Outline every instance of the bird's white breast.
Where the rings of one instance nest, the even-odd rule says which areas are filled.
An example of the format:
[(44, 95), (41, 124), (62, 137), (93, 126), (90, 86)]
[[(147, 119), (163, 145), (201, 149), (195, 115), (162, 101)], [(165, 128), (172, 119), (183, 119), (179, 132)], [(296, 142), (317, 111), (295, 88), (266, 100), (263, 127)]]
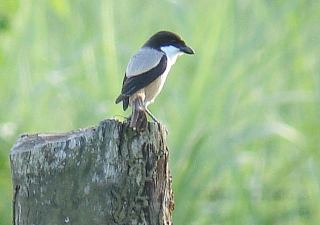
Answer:
[(162, 89), (172, 65), (176, 62), (177, 57), (183, 54), (179, 49), (173, 46), (164, 46), (166, 47), (161, 47), (161, 50), (166, 53), (167, 59), (167, 66), (165, 72), (159, 77), (146, 87), (145, 88), (145, 104), (146, 106), (153, 102), (154, 100), (159, 94)]

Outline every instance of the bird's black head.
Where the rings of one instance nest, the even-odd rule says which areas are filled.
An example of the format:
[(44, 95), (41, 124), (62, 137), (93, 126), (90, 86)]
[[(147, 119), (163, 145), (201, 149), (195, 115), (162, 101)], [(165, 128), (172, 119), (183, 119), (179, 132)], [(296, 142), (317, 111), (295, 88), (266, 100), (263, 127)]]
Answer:
[(179, 49), (180, 49), (181, 52), (188, 54), (194, 54), (194, 50), (193, 52), (192, 48), (188, 47), (185, 43), (181, 38), (181, 37), (174, 33), (169, 31), (160, 31), (153, 35), (144, 45), (144, 47), (149, 47), (154, 48), (160, 50), (161, 47), (169, 46), (173, 46)]

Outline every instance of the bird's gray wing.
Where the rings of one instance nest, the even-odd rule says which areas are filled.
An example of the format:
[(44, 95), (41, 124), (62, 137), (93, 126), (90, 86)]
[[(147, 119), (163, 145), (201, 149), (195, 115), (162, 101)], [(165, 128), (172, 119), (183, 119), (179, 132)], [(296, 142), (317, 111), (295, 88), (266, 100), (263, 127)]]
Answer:
[(150, 48), (143, 47), (145, 48), (142, 48), (134, 55), (131, 58), (126, 69), (126, 77), (128, 78), (142, 74), (150, 70), (158, 65), (161, 59), (164, 54), (163, 52)]
[(118, 97), (115, 102), (118, 103), (123, 101), (123, 109), (126, 110), (129, 104), (129, 97), (137, 91), (143, 88), (149, 84), (163, 74), (166, 69), (167, 65), (167, 59), (166, 55), (162, 52), (149, 48), (143, 48), (131, 58), (128, 64), (124, 78), (123, 83), (121, 94)]
[(124, 80), (121, 95), (124, 96), (130, 96), (136, 92), (137, 91), (147, 86), (148, 85), (164, 73), (166, 69), (167, 65), (167, 58), (165, 54), (163, 54), (158, 63), (158, 64), (146, 71), (142, 73), (136, 75), (126, 76)]

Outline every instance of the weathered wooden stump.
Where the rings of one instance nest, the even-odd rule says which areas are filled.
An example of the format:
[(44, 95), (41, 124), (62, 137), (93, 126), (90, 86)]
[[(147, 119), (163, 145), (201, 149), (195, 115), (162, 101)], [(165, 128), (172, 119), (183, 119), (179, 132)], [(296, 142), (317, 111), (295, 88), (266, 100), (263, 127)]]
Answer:
[(96, 127), (78, 130), (62, 134), (46, 134), (22, 135), (12, 149), (10, 156), (14, 191), (13, 202), (13, 225), (58, 225), (63, 224), (86, 225), (140, 224), (157, 225), (172, 225), (171, 218), (173, 207), (173, 196), (171, 186), (171, 178), (168, 166), (168, 149), (166, 143), (166, 133), (165, 128), (154, 123), (149, 123), (147, 129), (141, 133), (136, 132), (129, 128), (127, 124), (114, 120), (104, 120)]

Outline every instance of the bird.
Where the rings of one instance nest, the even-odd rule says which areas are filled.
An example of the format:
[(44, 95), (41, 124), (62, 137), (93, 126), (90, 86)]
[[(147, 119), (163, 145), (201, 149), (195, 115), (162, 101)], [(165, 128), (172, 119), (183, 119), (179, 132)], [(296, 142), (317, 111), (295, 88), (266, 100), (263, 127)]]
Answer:
[(194, 54), (194, 50), (185, 43), (180, 36), (173, 32), (169, 31), (159, 31), (150, 37), (140, 49), (130, 58), (124, 75), (121, 92), (115, 102), (117, 104), (121, 102), (123, 103), (123, 110), (125, 111), (129, 105), (132, 107), (132, 112), (130, 126), (134, 130), (139, 129), (139, 121), (140, 121), (139, 117), (146, 118), (146, 112), (154, 122), (159, 123), (155, 116), (150, 111), (147, 107), (149, 104), (153, 103), (155, 99), (159, 94), (163, 87), (169, 72), (172, 66), (176, 62), (177, 58), (183, 54)]

